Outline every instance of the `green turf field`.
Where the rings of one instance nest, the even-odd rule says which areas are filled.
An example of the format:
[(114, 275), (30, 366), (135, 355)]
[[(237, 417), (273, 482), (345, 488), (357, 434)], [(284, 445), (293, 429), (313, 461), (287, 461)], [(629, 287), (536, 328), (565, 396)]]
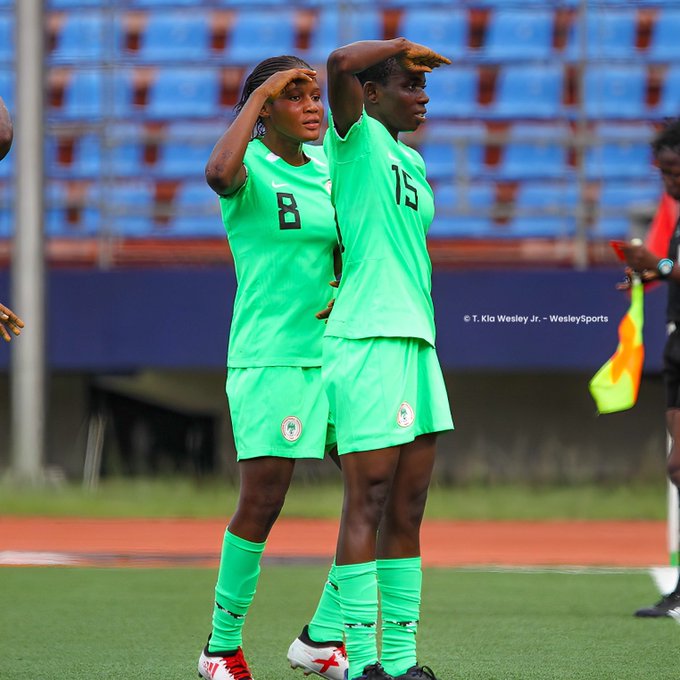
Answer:
[[(526, 485), (503, 485), (454, 487), (433, 485), (430, 491), (426, 516), (431, 519), (526, 520), (569, 519), (666, 519), (666, 481), (661, 477), (657, 483), (622, 486), (595, 485), (534, 487)], [(233, 512), (238, 496), (237, 486), (226, 482), (201, 483), (187, 479), (134, 479), (105, 481), (96, 491), (88, 491), (77, 485), (40, 488), (16, 487), (6, 482), (0, 485), (0, 514), (11, 515), (84, 516), (93, 517), (227, 517)], [(339, 479), (337, 483), (312, 484), (294, 481), (283, 512), (284, 516), (338, 518), (341, 509), (342, 489)]]
[[(435, 669), (440, 680), (606, 680), (677, 679), (680, 662), (680, 626), (672, 620), (638, 620), (630, 615), (635, 608), (657, 597), (651, 578), (645, 573), (524, 573), (429, 570), (425, 572), (422, 620), (419, 638), (421, 658)], [(194, 665), (209, 628), (215, 571), (179, 569), (163, 570), (54, 568), (4, 568), (0, 570), (0, 679), (15, 680), (25, 677), (34, 680), (183, 680), (197, 677)], [(286, 647), (310, 614), (325, 575), (323, 567), (266, 565), (246, 628), (245, 645), (256, 680), (304, 680), (301, 673), (288, 668), (285, 658)]]

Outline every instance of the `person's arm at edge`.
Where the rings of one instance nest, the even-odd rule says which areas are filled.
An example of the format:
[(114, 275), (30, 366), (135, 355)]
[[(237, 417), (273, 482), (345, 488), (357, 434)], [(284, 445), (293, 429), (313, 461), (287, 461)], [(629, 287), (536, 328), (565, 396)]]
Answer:
[[(311, 80), (310, 74), (316, 73), (305, 69), (292, 69), (288, 71), (280, 72), (271, 77), (252, 92), (238, 115), (219, 140), (213, 149), (205, 168), (205, 175), (208, 185), (219, 195), (227, 196), (235, 192), (246, 182), (246, 172), (243, 161), (252, 131), (265, 104), (269, 99), (275, 96), (289, 83), (295, 78), (306, 78)], [(288, 74), (287, 79), (281, 74)]]
[(0, 159), (4, 158), (10, 150), (13, 142), (13, 126), (10, 114), (2, 98), (0, 96)]
[(342, 138), (363, 113), (363, 88), (356, 76), (356, 74), (390, 57), (405, 53), (409, 41), (402, 37), (390, 40), (360, 41), (335, 49), (329, 56), (327, 62), (327, 76), (329, 105), (333, 115), (334, 127)]

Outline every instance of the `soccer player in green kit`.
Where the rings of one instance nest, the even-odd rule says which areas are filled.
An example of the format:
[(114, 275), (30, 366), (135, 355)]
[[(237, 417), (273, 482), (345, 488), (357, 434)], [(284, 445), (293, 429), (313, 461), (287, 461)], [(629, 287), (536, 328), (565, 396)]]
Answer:
[[(426, 47), (399, 38), (385, 41), (362, 41), (339, 48), (330, 54), (327, 65), (330, 122), (324, 142), (329, 164), (343, 259), (342, 278), (323, 342), (322, 374), (336, 428), (345, 492), (336, 556), (336, 569), (349, 665), (348, 680), (435, 679), (433, 671), (417, 662), (415, 637), (418, 624), (422, 580), (419, 533), (435, 456), (436, 433), (453, 428), (446, 390), (434, 346), (435, 332), (431, 287), (431, 266), (425, 239), (434, 211), (433, 193), (426, 180), (422, 156), (398, 140), (399, 132), (415, 130), (426, 120), (425, 73), (450, 61)], [(376, 638), (379, 592), (381, 605), (382, 649), (378, 656)]]
[[(251, 674), (242, 651), (242, 627), (255, 591), (267, 537), (282, 508), (297, 458), (321, 458), (335, 443), (335, 433), (329, 422), (329, 409), (320, 374), (322, 336), (325, 327), (314, 314), (328, 303), (328, 282), (335, 279), (336, 225), (330, 198), (330, 180), (323, 148), (308, 144), (319, 138), (324, 111), (315, 71), (297, 57), (283, 56), (261, 61), (246, 80), (235, 120), (217, 143), (206, 166), (206, 181), (220, 197), (222, 215), (234, 260), (238, 285), (229, 340), (226, 385), (240, 470), (240, 500), (225, 532), (215, 595), (212, 634), (197, 663), (200, 677), (210, 680), (250, 680)], [(343, 680), (347, 666), (339, 601), (333, 565), (314, 616), (287, 652), (291, 666), (330, 680)]]

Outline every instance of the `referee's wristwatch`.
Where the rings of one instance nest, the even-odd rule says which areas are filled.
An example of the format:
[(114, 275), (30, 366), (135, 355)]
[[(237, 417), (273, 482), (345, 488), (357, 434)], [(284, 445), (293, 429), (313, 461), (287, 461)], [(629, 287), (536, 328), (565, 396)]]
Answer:
[(667, 278), (671, 273), (674, 266), (674, 262), (669, 258), (662, 258), (657, 264), (657, 269), (659, 277), (663, 279)]

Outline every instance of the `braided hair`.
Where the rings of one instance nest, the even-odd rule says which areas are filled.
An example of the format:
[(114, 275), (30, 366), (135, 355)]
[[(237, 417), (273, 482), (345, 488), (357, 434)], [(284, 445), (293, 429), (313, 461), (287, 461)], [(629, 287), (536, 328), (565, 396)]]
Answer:
[(664, 121), (662, 129), (656, 134), (651, 143), (652, 148), (655, 158), (664, 150), (668, 150), (680, 155), (680, 118), (669, 118)]
[[(266, 59), (259, 63), (253, 70), (247, 78), (244, 83), (240, 98), (234, 108), (234, 116), (238, 115), (252, 93), (256, 89), (271, 76), (276, 73), (294, 68), (302, 68), (311, 69), (311, 66), (299, 57), (288, 55), (283, 55)], [(262, 137), (266, 131), (262, 119), (258, 116), (251, 138)]]

